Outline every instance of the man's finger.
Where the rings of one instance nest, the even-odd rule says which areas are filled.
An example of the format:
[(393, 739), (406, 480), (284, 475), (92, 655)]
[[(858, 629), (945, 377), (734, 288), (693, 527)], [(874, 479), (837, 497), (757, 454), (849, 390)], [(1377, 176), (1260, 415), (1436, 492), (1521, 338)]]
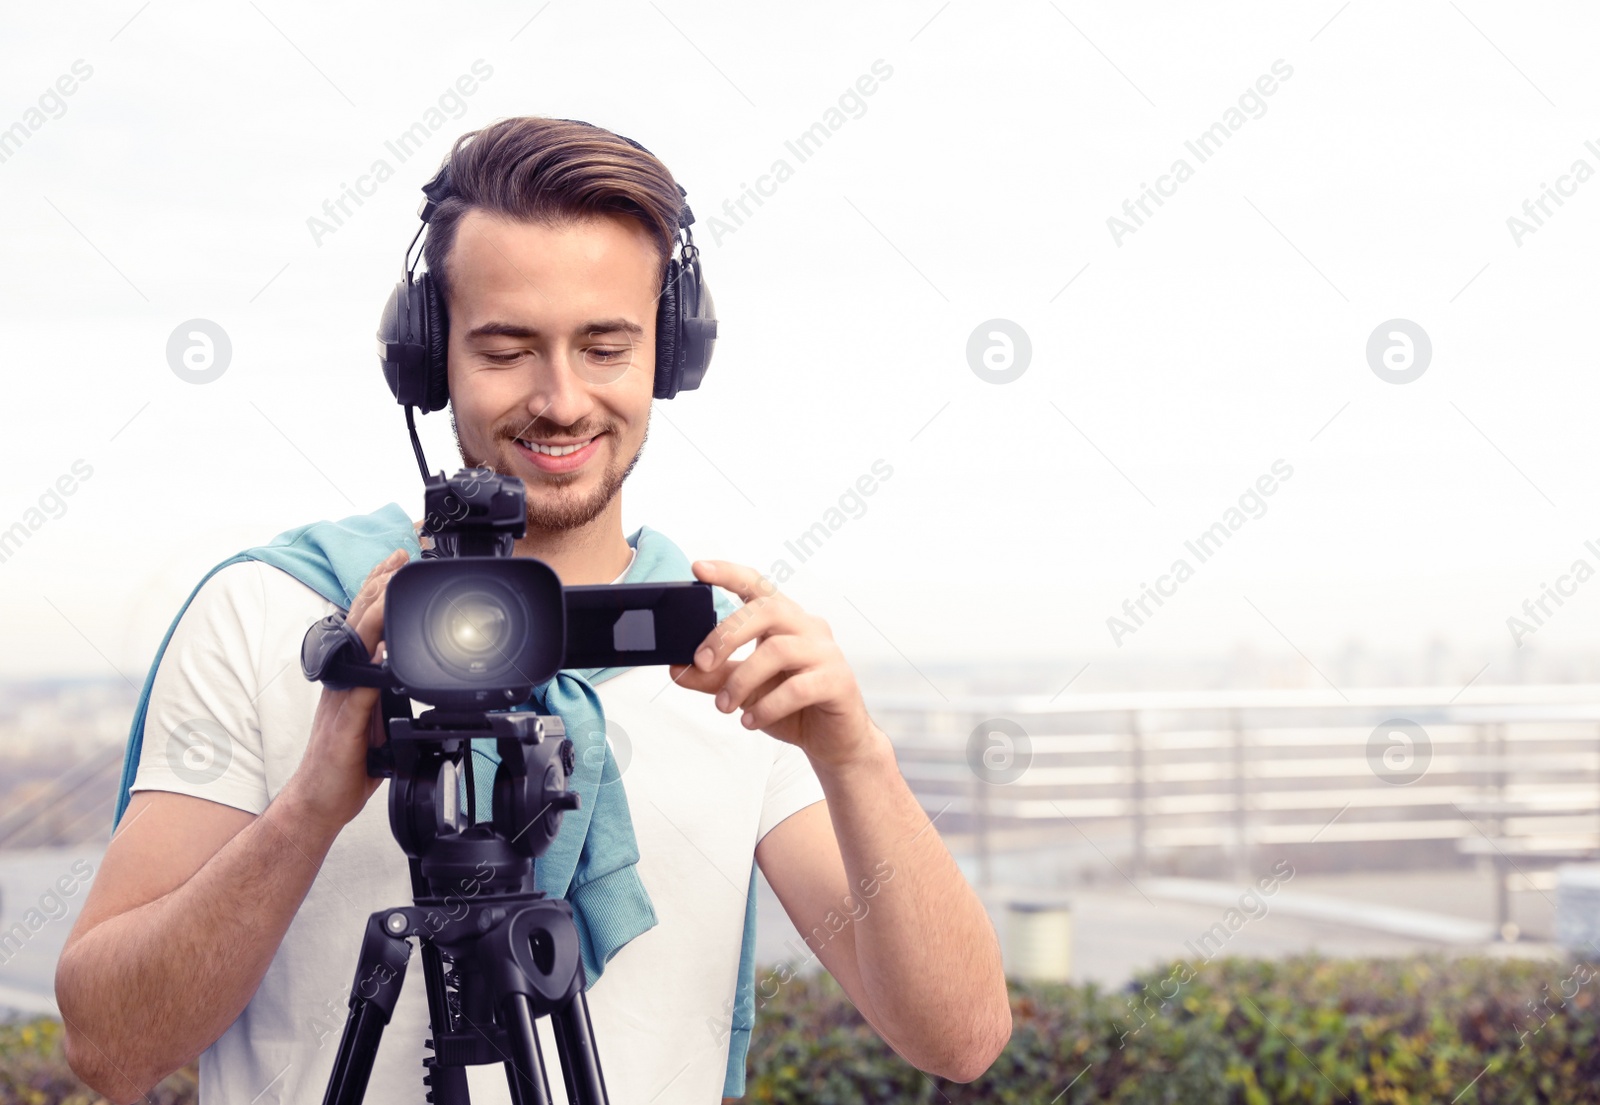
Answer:
[(374, 653), (382, 636), (384, 599), (388, 582), (395, 572), (407, 563), (406, 552), (400, 548), (374, 566), (361, 590), (352, 603), (346, 620), (356, 628), (370, 654)]
[(701, 581), (720, 586), (734, 593), (746, 604), (759, 598), (771, 596), (777, 592), (776, 586), (766, 577), (752, 567), (722, 560), (702, 560), (695, 562), (692, 566), (697, 578)]
[(678, 665), (669, 665), (669, 671), (673, 681), (686, 688), (713, 694), (722, 688), (726, 681), (745, 661), (730, 661), (713, 672), (706, 672), (692, 666)]
[(382, 594), (388, 577), (406, 563), (404, 549), (397, 549), (373, 566), (360, 589), (352, 599), (349, 616), (354, 617), (377, 597)]

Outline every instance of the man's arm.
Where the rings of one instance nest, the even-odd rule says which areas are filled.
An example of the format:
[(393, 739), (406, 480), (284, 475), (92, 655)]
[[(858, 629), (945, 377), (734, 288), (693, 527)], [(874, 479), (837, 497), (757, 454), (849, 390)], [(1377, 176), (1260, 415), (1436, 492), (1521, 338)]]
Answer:
[[(216, 1040), (237, 1017), (254, 994), (337, 834), (363, 807), (382, 781), (366, 774), (367, 751), (383, 736), (374, 688), (322, 688), (300, 765), (259, 815), (200, 798), (153, 789), (135, 792), (57, 965), (56, 995), (66, 1031), (65, 1047), (69, 1063), (81, 1079), (115, 1101), (129, 1103)], [(347, 615), (371, 654), (379, 649), (387, 581), (407, 560), (402, 550), (376, 565)], [(191, 662), (212, 694), (222, 694), (229, 672), (207, 668), (216, 650), (198, 648)]]
[(259, 816), (193, 796), (159, 791), (135, 792), (57, 964), (56, 987), (69, 1065), (86, 1084), (116, 1103), (135, 1102), (173, 1071), (190, 1062), (225, 1031), (251, 999), (337, 833), (309, 816), (287, 786)]
[[(695, 561), (696, 579), (730, 589), (745, 603), (710, 632), (690, 666), (672, 666), (672, 676), (680, 685), (714, 695), (716, 707), (725, 713), (742, 710), (741, 723), (804, 750), (828, 799), (826, 818), (805, 810), (770, 830), (757, 846), (757, 858), (797, 926), (805, 933), (866, 894), (866, 879), (880, 884), (868, 911), (824, 962), (880, 1034), (909, 1062), (957, 1081), (973, 1081), (994, 1061), (1011, 1035), (1009, 1000), (994, 927), (898, 771), (890, 741), (868, 716), (859, 687), (826, 622), (807, 613), (752, 568), (723, 561)], [(743, 661), (731, 656), (750, 641), (756, 646)]]
[(849, 768), (814, 765), (828, 799), (803, 809), (770, 830), (757, 847), (757, 862), (797, 928), (874, 1029), (910, 1064), (955, 1081), (971, 1082), (989, 1067), (1011, 1037), (1011, 1019), (996, 933), (983, 907), (898, 771), (889, 741), (882, 733), (876, 753)]

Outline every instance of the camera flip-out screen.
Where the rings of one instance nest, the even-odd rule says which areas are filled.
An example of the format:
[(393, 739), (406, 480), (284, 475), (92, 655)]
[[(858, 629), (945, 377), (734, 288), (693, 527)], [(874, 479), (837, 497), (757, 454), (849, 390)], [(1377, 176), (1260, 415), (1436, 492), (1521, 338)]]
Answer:
[(692, 663), (695, 651), (715, 627), (716, 619), (711, 586), (696, 582), (652, 583), (565, 587), (566, 618), (566, 656), (561, 666), (569, 669)]

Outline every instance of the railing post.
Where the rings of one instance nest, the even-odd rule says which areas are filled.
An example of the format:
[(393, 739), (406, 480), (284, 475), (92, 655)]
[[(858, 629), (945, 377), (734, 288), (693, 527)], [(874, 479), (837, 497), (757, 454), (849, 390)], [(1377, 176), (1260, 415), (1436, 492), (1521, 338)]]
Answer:
[(1137, 710), (1130, 710), (1128, 714), (1128, 731), (1130, 755), (1131, 787), (1130, 800), (1133, 842), (1132, 868), (1134, 877), (1141, 877), (1145, 874), (1146, 789), (1144, 752), (1139, 714)]
[(1234, 860), (1234, 877), (1248, 884), (1251, 878), (1251, 847), (1248, 834), (1245, 735), (1241, 710), (1237, 709), (1231, 711), (1233, 723), (1233, 763), (1234, 835), (1235, 839)]
[[(1506, 768), (1507, 730), (1509, 722), (1500, 722), (1493, 725), (1494, 741), (1493, 751), (1494, 779), (1494, 799), (1498, 807), (1503, 810), (1506, 794), (1508, 773)], [(1502, 827), (1497, 821), (1496, 827), (1499, 831)]]
[(1500, 722), (1493, 726), (1492, 760), (1494, 769), (1493, 797), (1495, 814), (1490, 820), (1496, 850), (1494, 858), (1496, 906), (1495, 923), (1498, 937), (1502, 939), (1511, 920), (1509, 889), (1511, 866), (1503, 854), (1499, 844), (1506, 841), (1506, 791), (1507, 787), (1506, 754), (1506, 732), (1509, 722)]
[(1480, 724), (1474, 727), (1474, 740), (1475, 750), (1481, 766), (1478, 783), (1482, 792), (1487, 793), (1491, 780), (1488, 758), (1490, 750), (1487, 724)]

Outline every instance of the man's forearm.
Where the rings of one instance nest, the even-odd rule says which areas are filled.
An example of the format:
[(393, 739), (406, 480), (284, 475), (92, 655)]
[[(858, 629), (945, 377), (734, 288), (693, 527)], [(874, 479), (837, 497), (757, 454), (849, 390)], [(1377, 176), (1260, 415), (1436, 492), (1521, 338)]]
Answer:
[(877, 728), (871, 754), (847, 766), (816, 765), (853, 893), (871, 877), (884, 878), (877, 867), (886, 860), (893, 866), (892, 881), (873, 897), (869, 910), (854, 927), (853, 942), (862, 983), (885, 1033), (909, 1061), (962, 1081), (975, 1077), (988, 1066), (1010, 1035), (1010, 1011), (996, 934), (984, 908), (900, 774), (887, 736)]
[(186, 882), (161, 898), (106, 920), (83, 934), (63, 955), (57, 973), (57, 992), (71, 1065), (114, 1102), (133, 1102), (168, 1073), (191, 1061), (236, 1019), (256, 990), (338, 831), (303, 816), (287, 786), (262, 814), (235, 835)]

